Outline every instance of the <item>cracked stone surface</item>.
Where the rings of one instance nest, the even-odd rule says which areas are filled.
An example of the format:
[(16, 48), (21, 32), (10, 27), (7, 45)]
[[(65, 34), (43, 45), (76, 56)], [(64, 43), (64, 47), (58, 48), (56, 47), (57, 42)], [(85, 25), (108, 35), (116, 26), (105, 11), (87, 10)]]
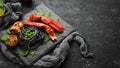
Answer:
[[(32, 7), (24, 7), (24, 13), (27, 13), (41, 2), (43, 2), (51, 9), (62, 18), (71, 25), (76, 28), (79, 33), (80, 33), (85, 37), (90, 49), (95, 53), (95, 60), (91, 60), (82, 58), (80, 54), (79, 47), (75, 44), (77, 43), (71, 43), (75, 45), (73, 46), (72, 46), (69, 57), (65, 61), (60, 67), (61, 68), (120, 68), (120, 47), (120, 35), (119, 37), (120, 31), (120, 24), (119, 26), (120, 20), (120, 1), (118, 0), (68, 0), (35, 0), (35, 5), (34, 3)], [(6, 59), (2, 55), (0, 52), (0, 66), (3, 68), (20, 68), (20, 67), (12, 63)]]

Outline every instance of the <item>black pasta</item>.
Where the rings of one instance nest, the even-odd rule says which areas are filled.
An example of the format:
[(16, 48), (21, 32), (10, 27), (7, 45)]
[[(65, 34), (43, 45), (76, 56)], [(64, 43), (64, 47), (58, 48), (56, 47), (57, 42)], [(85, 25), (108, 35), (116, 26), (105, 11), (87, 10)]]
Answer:
[[(37, 28), (29, 26), (24, 26), (24, 29), (23, 27), (22, 31), (19, 36), (19, 46), (22, 48), (34, 49), (35, 48), (41, 44), (43, 43), (44, 37), (44, 32), (40, 30), (37, 29)], [(30, 38), (28, 35), (29, 38), (26, 37), (25, 34), (28, 30), (29, 32), (29, 30), (33, 32), (34, 33)]]

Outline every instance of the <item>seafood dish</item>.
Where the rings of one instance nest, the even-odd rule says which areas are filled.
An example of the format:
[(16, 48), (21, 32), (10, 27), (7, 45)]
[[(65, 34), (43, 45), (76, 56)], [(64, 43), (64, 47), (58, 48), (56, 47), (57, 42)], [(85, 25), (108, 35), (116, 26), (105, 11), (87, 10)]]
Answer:
[(33, 66), (34, 67), (46, 68), (51, 67), (58, 67), (68, 56), (69, 51), (71, 47), (71, 46), (70, 42), (75, 41), (79, 46), (81, 55), (86, 58), (93, 55), (93, 53), (89, 53), (86, 42), (84, 40), (83, 36), (76, 31), (72, 26), (67, 23), (62, 19), (46, 6), (44, 5), (46, 4), (41, 3), (39, 6), (34, 9), (24, 15), (22, 20), (15, 20), (7, 29), (7, 27), (0, 31), (0, 49), (4, 56), (12, 62), (21, 66), (24, 66), (29, 68)]

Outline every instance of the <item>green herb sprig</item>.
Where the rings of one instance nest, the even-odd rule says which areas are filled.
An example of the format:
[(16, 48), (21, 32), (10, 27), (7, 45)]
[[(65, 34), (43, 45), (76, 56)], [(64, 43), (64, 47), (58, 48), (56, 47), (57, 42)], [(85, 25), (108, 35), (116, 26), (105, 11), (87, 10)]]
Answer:
[(36, 51), (34, 50), (25, 49), (21, 51), (21, 56), (25, 57), (29, 55), (33, 56), (33, 58), (36, 54)]

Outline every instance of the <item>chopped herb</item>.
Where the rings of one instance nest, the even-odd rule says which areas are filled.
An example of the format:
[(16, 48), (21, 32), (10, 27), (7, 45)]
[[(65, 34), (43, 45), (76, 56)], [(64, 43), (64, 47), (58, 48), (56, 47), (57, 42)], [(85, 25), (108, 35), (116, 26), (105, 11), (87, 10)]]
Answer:
[(9, 34), (11, 34), (10, 29), (8, 29), (5, 31)]
[(43, 41), (43, 43), (47, 43), (50, 39), (47, 33), (45, 33), (45, 37)]
[(49, 11), (47, 12), (46, 12), (44, 16), (48, 17), (51, 16), (51, 12)]
[(26, 49), (24, 49), (23, 51), (22, 49), (21, 55), (24, 57), (28, 55), (30, 50)]
[(1, 41), (6, 41), (9, 36), (7, 33), (6, 35), (4, 35), (1, 37), (0, 38)]
[(43, 16), (46, 14), (41, 10), (36, 9), (35, 14)]
[(56, 17), (51, 19), (53, 19), (53, 20), (58, 22), (59, 20), (60, 19)]
[(31, 56), (35, 56), (36, 55), (36, 51), (35, 50), (31, 50), (30, 53)]

